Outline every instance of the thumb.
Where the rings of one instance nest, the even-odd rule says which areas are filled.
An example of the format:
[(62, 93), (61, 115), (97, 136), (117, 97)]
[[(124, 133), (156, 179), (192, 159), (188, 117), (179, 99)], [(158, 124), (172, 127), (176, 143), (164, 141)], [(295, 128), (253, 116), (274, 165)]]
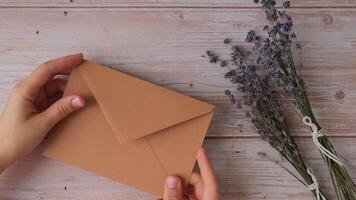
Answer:
[(165, 182), (165, 188), (163, 200), (183, 200), (183, 194), (181, 182), (179, 178), (174, 176), (168, 176)]
[(63, 97), (50, 106), (50, 107), (41, 113), (37, 116), (44, 126), (47, 132), (48, 131), (53, 128), (56, 124), (71, 113), (77, 110), (85, 105), (85, 99), (77, 95), (71, 95), (69, 96)]

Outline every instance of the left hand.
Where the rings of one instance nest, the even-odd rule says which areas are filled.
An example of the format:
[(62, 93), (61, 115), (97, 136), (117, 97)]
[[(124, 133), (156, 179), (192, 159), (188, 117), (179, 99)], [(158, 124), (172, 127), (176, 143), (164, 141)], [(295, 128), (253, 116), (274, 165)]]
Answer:
[(83, 54), (77, 54), (49, 61), (41, 65), (26, 78), (17, 84), (13, 90), (5, 106), (3, 111), (0, 115), (0, 173), (19, 158), (33, 151), (39, 145), (46, 135), (53, 127), (57, 123), (66, 116), (72, 112), (84, 106), (85, 102), (83, 98), (77, 95), (72, 95), (60, 98), (63, 93), (66, 83), (64, 79), (55, 78), (56, 75), (67, 75), (82, 62)]

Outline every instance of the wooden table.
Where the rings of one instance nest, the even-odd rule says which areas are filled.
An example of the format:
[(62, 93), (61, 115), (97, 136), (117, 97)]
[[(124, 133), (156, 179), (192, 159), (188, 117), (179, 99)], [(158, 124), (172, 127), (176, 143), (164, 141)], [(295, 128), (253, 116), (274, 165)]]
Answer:
[[(263, 12), (248, 0), (105, 0), (101, 1), (85, 0), (1, 0), (0, 6), (0, 103), (3, 105), (14, 83), (30, 72), (39, 64), (48, 59), (72, 53), (83, 52), (86, 58), (102, 64), (108, 65), (160, 85), (215, 104), (217, 109), (205, 143), (218, 175), (221, 187), (222, 199), (230, 200), (265, 199), (282, 200), (286, 199), (295, 200), (312, 199), (311, 193), (300, 183), (279, 166), (287, 164), (271, 147), (260, 139), (245, 112), (247, 108), (236, 110), (228, 101), (222, 92), (228, 88), (232, 88), (231, 84), (223, 78), (224, 69), (208, 63), (207, 58), (202, 56), (207, 48), (211, 48), (221, 53), (227, 53), (230, 49), (221, 42), (226, 38), (234, 38), (233, 42), (237, 44), (243, 42), (247, 30), (261, 28), (265, 22)], [(290, 11), (294, 18), (295, 30), (302, 48), (295, 51), (297, 61), (302, 67), (302, 74), (308, 87), (311, 102), (316, 114), (336, 148), (348, 162), (349, 173), (356, 178), (356, 13), (356, 1), (352, 0), (297, 0)], [(15, 164), (0, 176), (0, 199), (77, 199), (156, 199), (151, 195), (91, 174), (41, 156), (38, 151)], [(296, 139), (309, 166), (312, 166), (324, 190), (334, 198), (327, 169), (312, 142), (309, 130), (303, 126), (295, 111), (287, 108)], [(258, 152), (266, 152), (269, 158), (258, 156)]]

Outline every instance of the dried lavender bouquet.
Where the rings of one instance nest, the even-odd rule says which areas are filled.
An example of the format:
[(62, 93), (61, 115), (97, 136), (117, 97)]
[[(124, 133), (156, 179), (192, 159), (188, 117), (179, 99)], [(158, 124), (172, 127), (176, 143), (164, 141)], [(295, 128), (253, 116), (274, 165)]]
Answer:
[[(225, 78), (230, 80), (234, 84), (235, 84), (238, 91), (244, 93), (244, 103), (249, 106), (252, 120), (252, 122), (255, 126), (262, 139), (266, 141), (284, 157), (295, 169), (299, 174), (301, 178), (296, 175), (286, 168), (282, 166), (285, 169), (298, 180), (311, 190), (316, 199), (326, 199), (325, 197), (319, 189), (318, 182), (311, 169), (307, 167), (300, 153), (297, 145), (291, 136), (287, 124), (286, 119), (283, 115), (282, 109), (282, 105), (278, 97), (278, 93), (274, 91), (270, 91), (266, 81), (261, 79), (259, 75), (256, 73), (255, 66), (249, 65), (244, 61), (250, 53), (237, 46), (233, 46), (232, 48), (231, 61), (221, 60), (211, 50), (207, 51), (211, 63), (220, 63), (221, 66), (229, 68), (229, 71), (225, 74)], [(226, 90), (225, 94), (229, 96), (231, 102), (239, 107), (241, 102), (236, 100), (233, 94), (230, 90)], [(228, 43), (228, 39), (223, 43)]]
[[(256, 35), (252, 30), (247, 35), (246, 41), (254, 43), (254, 51), (257, 55), (257, 63), (265, 67), (269, 71), (266, 79), (283, 89), (284, 94), (292, 98), (296, 107), (300, 112), (303, 122), (311, 128), (314, 142), (320, 151), (325, 162), (329, 168), (333, 184), (339, 200), (356, 200), (356, 187), (344, 166), (344, 162), (327, 137), (324, 130), (318, 122), (314, 114), (306, 93), (306, 88), (302, 79), (297, 72), (291, 49), (291, 38), (297, 37), (292, 31), (293, 24), (292, 19), (287, 13), (285, 9), (279, 11), (276, 7), (276, 2), (273, 0), (254, 0), (255, 3), (260, 3), (265, 11), (266, 17), (270, 24), (266, 26), (262, 29), (268, 33), (268, 37), (262, 39)], [(286, 0), (283, 4), (284, 8), (290, 7), (290, 2)]]

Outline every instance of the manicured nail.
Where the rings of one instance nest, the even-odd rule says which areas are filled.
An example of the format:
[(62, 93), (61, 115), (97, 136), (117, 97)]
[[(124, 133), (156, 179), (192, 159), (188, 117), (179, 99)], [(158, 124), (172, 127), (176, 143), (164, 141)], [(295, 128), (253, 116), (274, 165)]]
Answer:
[(71, 102), (71, 106), (74, 108), (78, 108), (83, 107), (85, 103), (84, 104), (84, 100), (78, 97), (76, 97), (72, 99)]
[(179, 180), (175, 177), (171, 176), (169, 176), (166, 181), (166, 183), (167, 187), (173, 189), (173, 188), (177, 188)]
[(83, 53), (75, 53), (77, 54), (72, 54), (75, 56), (83, 56)]

